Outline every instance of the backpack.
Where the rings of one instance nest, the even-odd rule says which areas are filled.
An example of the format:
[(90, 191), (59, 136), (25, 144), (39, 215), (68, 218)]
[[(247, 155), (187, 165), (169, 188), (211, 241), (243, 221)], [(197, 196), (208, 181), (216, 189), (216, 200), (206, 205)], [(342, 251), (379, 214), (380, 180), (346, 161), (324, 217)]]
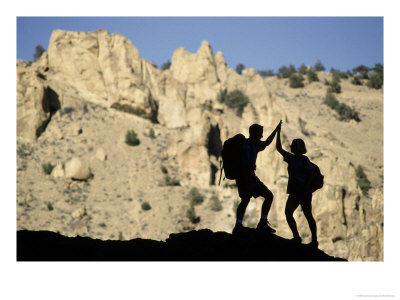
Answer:
[(220, 161), (220, 175), (219, 184), (220, 184), (222, 173), (222, 168), (225, 174), (225, 178), (232, 179), (230, 180), (236, 179), (239, 173), (239, 166), (241, 150), (242, 144), (246, 143), (246, 139), (243, 134), (238, 134), (228, 139), (223, 143), (221, 154), (222, 161)]
[(314, 192), (319, 189), (323, 187), (324, 183), (324, 176), (322, 175), (318, 166), (310, 161), (312, 172), (314, 176), (313, 175), (313, 179), (311, 183), (311, 192)]

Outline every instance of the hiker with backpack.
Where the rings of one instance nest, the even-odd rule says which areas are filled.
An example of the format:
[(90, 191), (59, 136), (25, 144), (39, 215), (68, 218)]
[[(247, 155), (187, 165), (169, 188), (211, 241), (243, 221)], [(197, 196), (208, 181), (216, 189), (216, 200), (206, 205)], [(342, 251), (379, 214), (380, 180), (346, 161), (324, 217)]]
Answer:
[(225, 174), (228, 179), (235, 179), (241, 201), (237, 208), (236, 223), (232, 234), (240, 234), (244, 229), (242, 222), (247, 207), (252, 197), (256, 198), (260, 196), (264, 198), (261, 211), (261, 217), (256, 230), (267, 233), (275, 233), (274, 229), (270, 227), (267, 219), (269, 211), (271, 207), (273, 199), (273, 194), (255, 174), (257, 154), (271, 144), (277, 132), (279, 124), (273, 131), (265, 141), (261, 141), (263, 134), (263, 126), (256, 124), (252, 124), (249, 129), (249, 137), (247, 140), (241, 133), (225, 142), (221, 155), (222, 155)]
[(293, 215), (294, 212), (298, 207), (300, 205), (307, 220), (312, 236), (311, 245), (317, 247), (318, 245), (317, 234), (317, 228), (315, 220), (312, 214), (312, 192), (319, 188), (321, 188), (323, 184), (323, 176), (321, 175), (317, 166), (311, 163), (307, 156), (304, 155), (307, 151), (304, 141), (301, 139), (294, 139), (291, 144), (290, 149), (292, 153), (286, 151), (282, 148), (280, 135), (281, 127), (281, 123), (279, 124), (277, 134), (276, 145), (276, 149), (283, 157), (284, 161), (288, 163), (288, 172), (289, 176), (287, 189), (288, 197), (285, 208), (285, 214), (287, 222), (293, 234), (293, 241), (301, 244), (301, 238), (297, 229), (297, 225)]

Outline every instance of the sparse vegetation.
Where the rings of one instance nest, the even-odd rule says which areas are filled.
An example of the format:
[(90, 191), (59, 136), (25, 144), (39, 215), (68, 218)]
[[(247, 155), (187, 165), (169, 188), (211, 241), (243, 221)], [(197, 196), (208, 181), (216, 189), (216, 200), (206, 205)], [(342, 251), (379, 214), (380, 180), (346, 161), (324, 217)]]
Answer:
[(211, 210), (216, 211), (221, 211), (222, 209), (222, 204), (217, 195), (218, 194), (213, 193), (213, 196), (212, 194), (210, 201), (211, 199)]
[(236, 67), (236, 72), (241, 75), (243, 70), (245, 69), (245, 66), (242, 64), (238, 64)]
[(153, 128), (151, 128), (150, 127), (149, 132), (148, 134), (150, 138), (155, 139), (156, 137), (155, 132)]
[(162, 64), (161, 69), (162, 71), (167, 70), (171, 67), (171, 63), (169, 59), (168, 61)]
[(272, 70), (261, 70), (257, 72), (261, 77), (268, 77), (275, 76), (274, 71)]
[(45, 51), (46, 50), (42, 47), (44, 46), (38, 45), (35, 47), (34, 60), (35, 61), (37, 61)]
[(225, 90), (221, 90), (217, 96), (217, 100), (221, 103), (225, 103), (228, 107), (236, 110), (236, 114), (240, 117), (242, 116), (244, 109), (250, 101), (247, 95), (245, 95), (242, 91), (238, 90), (234, 90), (234, 91), (228, 93), (227, 89), (223, 89)]
[(368, 179), (361, 165), (358, 165), (358, 166), (355, 170), (357, 178), (357, 182), (362, 191), (364, 195), (368, 195), (368, 192), (371, 187), (370, 181)]
[(319, 81), (319, 79), (317, 74), (314, 70), (310, 69), (311, 70), (307, 70), (305, 74), (306, 74), (308, 79), (309, 83)]
[(318, 72), (321, 71), (325, 71), (325, 68), (319, 60), (315, 63), (314, 68), (314, 70)]
[(196, 214), (195, 210), (194, 205), (190, 205), (190, 206), (187, 211), (186, 213), (186, 217), (194, 224), (198, 223), (199, 221), (200, 223), (200, 217), (196, 216)]
[(191, 189), (188, 194), (188, 198), (190, 202), (191, 205), (198, 205), (202, 203), (203, 203), (204, 199), (204, 195), (202, 195), (196, 187), (195, 187)]
[(353, 77), (351, 81), (352, 84), (357, 85), (363, 85), (363, 83), (360, 77), (360, 76), (357, 75)]
[(141, 205), (142, 210), (145, 211), (146, 211), (151, 209), (151, 205), (147, 202), (143, 202)]
[(358, 117), (358, 112), (354, 110), (354, 109), (343, 103), (340, 103), (332, 93), (328, 91), (326, 94), (325, 98), (324, 103), (325, 104), (336, 111), (339, 115), (339, 120), (344, 121), (350, 120), (353, 119), (358, 122), (362, 120)]
[(50, 162), (42, 164), (42, 168), (45, 174), (50, 175), (55, 166), (51, 163)]
[(51, 202), (47, 202), (47, 208), (49, 211), (53, 211), (54, 209), (54, 207), (52, 203)]
[(300, 88), (304, 87), (304, 82), (303, 84), (304, 78), (301, 74), (295, 73), (293, 75), (292, 73), (289, 79), (289, 86), (292, 88)]
[(131, 146), (136, 146), (140, 144), (140, 140), (139, 140), (137, 135), (135, 131), (134, 130), (130, 130), (126, 133), (125, 140), (126, 144), (127, 144)]
[(180, 180), (174, 177), (169, 176), (171, 175), (166, 174), (164, 178), (165, 180), (165, 184), (168, 186), (180, 186)]
[(289, 78), (292, 74), (296, 73), (296, 67), (295, 69), (294, 65), (290, 65), (289, 67), (283, 66), (278, 70), (277, 75), (278, 78)]

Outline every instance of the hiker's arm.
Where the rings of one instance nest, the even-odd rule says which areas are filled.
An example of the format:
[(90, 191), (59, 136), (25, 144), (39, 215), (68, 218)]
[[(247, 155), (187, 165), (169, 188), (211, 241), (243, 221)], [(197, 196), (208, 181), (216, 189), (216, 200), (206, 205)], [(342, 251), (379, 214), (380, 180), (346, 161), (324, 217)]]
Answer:
[(280, 130), (281, 125), (282, 121), (280, 121), (276, 128), (274, 130), (266, 140), (265, 142), (264, 142), (266, 146), (270, 145), (272, 142), (278, 130)]
[(284, 158), (289, 156), (290, 154), (289, 152), (285, 151), (282, 147), (280, 133), (281, 131), (279, 126), (279, 128), (277, 133), (276, 144), (276, 148), (277, 150)]

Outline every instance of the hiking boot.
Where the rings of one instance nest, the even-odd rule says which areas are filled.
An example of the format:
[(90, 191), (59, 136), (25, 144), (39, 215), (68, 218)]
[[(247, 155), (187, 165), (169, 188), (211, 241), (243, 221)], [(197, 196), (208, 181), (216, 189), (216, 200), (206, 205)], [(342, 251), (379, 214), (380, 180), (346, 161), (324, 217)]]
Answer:
[(293, 238), (290, 240), (290, 241), (297, 244), (301, 244), (302, 240), (300, 236), (298, 236)]
[(232, 231), (233, 236), (234, 235), (238, 235), (243, 234), (245, 230), (244, 226), (240, 224), (236, 224)]
[(269, 222), (268, 221), (263, 219), (264, 220), (260, 220), (260, 222), (258, 224), (256, 229), (262, 232), (270, 233), (274, 233), (277, 231), (269, 226)]
[(312, 240), (310, 244), (309, 245), (314, 248), (318, 248), (319, 243), (318, 242), (317, 240)]

